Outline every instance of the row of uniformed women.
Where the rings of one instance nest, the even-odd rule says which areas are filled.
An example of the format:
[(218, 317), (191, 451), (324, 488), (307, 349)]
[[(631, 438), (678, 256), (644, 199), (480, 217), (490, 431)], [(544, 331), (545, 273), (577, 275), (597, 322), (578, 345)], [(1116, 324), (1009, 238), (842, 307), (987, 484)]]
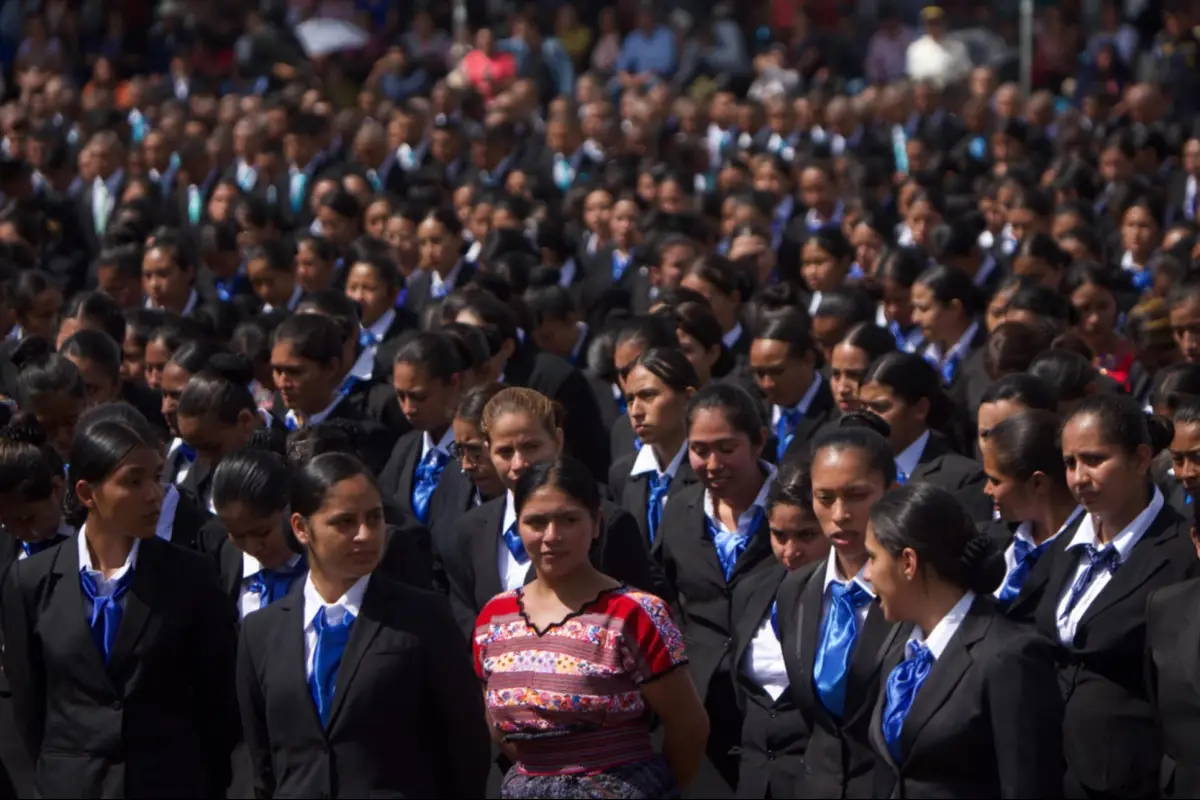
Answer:
[[(282, 510), (264, 502), (263, 492), (291, 491), (288, 524), (309, 568), (290, 594), (279, 592), (260, 574), (261, 613), (246, 615), (240, 648), (231, 589), (247, 604), (245, 585), (222, 588), (216, 566), (229, 560), (225, 552), (182, 540), (161, 522), (168, 496), (160, 481), (164, 450), (137, 411), (119, 404), (101, 407), (79, 423), (66, 472), (51, 447), (14, 428), (0, 445), (0, 492), (6, 529), (19, 537), (3, 591), (4, 664), (21, 741), (35, 762), (36, 790), (47, 797), (223, 797), (231, 779), (231, 753), (242, 730), (254, 768), (255, 792), (267, 796), (351, 796), (383, 791), (415, 796), (481, 796), (488, 767), (488, 742), (468, 649), (443, 597), (408, 587), (377, 566), (396, 545), (385, 526), (383, 500), (369, 471), (352, 456), (333, 451), (312, 458), (290, 473), (282, 459), (269, 453), (245, 452), (224, 460), (213, 479), (213, 502), (227, 511), (232, 543), (266, 568), (295, 560), (280, 547)], [(42, 549), (39, 545), (76, 527), (79, 533)]]

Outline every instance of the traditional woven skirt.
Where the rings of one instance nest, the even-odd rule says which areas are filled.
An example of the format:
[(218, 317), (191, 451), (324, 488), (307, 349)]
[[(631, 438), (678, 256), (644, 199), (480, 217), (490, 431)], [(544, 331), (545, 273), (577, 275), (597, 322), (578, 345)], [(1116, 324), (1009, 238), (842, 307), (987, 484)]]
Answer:
[(529, 798), (567, 799), (572, 798), (619, 798), (623, 800), (639, 800), (643, 798), (679, 798), (680, 793), (674, 777), (665, 760), (659, 755), (651, 759), (614, 767), (602, 772), (589, 774), (527, 775), (515, 767), (509, 770), (501, 785), (501, 797), (507, 800), (522, 800)]

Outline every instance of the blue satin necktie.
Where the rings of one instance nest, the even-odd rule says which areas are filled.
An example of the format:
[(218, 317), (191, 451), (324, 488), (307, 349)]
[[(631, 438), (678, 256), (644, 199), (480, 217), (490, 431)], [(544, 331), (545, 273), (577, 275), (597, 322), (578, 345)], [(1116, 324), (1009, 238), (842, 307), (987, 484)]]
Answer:
[(1030, 572), (1044, 553), (1049, 543), (1047, 542), (1037, 546), (1025, 539), (1016, 536), (1013, 540), (1013, 549), (1016, 565), (1006, 578), (1002, 586), (998, 599), (1002, 605), (1010, 604), (1019, 594)]
[(412, 503), (413, 511), (422, 524), (427, 524), (429, 515), (429, 505), (433, 494), (436, 489), (448, 459), (447, 454), (436, 448), (432, 448), (416, 469), (413, 486)]
[(362, 349), (378, 346), (381, 342), (381, 338), (373, 332), (365, 328), (360, 331), (359, 338), (359, 344)]
[(79, 574), (82, 592), (92, 604), (89, 626), (94, 641), (107, 664), (116, 639), (123, 613), (123, 609), (120, 602), (132, 584), (134, 573), (133, 569), (129, 569), (117, 582), (112, 595), (102, 596), (98, 594), (99, 588), (92, 574), (82, 569)]
[(262, 598), (264, 607), (286, 596), (294, 580), (305, 573), (307, 569), (306, 558), (302, 557), (292, 566), (284, 566), (274, 569), (262, 569), (253, 575), (247, 588), (248, 592), (255, 594)]
[(1152, 270), (1147, 269), (1143, 270), (1132, 270), (1126, 271), (1131, 275), (1133, 284), (1138, 291), (1144, 291), (1148, 289), (1153, 285), (1154, 279), (1154, 274)]
[(903, 486), (908, 482), (909, 478), (909, 474), (904, 472), (897, 469), (896, 477), (896, 481), (898, 485)]
[(920, 687), (929, 674), (935, 661), (933, 654), (926, 645), (910, 641), (907, 646), (906, 660), (896, 666), (888, 676), (882, 722), (883, 736), (894, 762), (899, 765), (902, 761), (900, 743), (902, 728)]
[(789, 447), (794, 438), (796, 428), (803, 417), (803, 413), (797, 409), (780, 409), (780, 417), (775, 426), (777, 463), (782, 462)]
[(836, 581), (830, 584), (831, 597), (828, 610), (822, 625), (819, 643), (814, 660), (814, 686), (823, 706), (834, 716), (840, 718), (844, 711), (845, 699), (845, 683), (851, 655), (858, 633), (858, 623), (856, 610), (870, 602), (872, 596), (854, 580), (846, 584)]
[(341, 622), (334, 624), (328, 622), (326, 616), (326, 608), (322, 608), (314, 619), (314, 625), (317, 635), (312, 673), (309, 678), (309, 687), (323, 726), (328, 726), (333, 702), (337, 675), (343, 655), (350, 637), (355, 617), (349, 612), (345, 613)]
[(32, 556), (44, 551), (65, 540), (67, 537), (57, 533), (56, 535), (40, 541), (33, 542), (19, 541), (20, 546), (25, 552), (27, 556)]
[(517, 523), (514, 521), (502, 534), (506, 545), (513, 558), (521, 565), (525, 565), (530, 561), (529, 556), (519, 535), (517, 528)]
[(182, 440), (176, 451), (189, 465), (196, 461), (197, 455), (195, 448), (194, 448)]
[(299, 213), (303, 203), (305, 189), (308, 178), (304, 172), (299, 172), (290, 178), (289, 187), (289, 191), (291, 206), (293, 213)]
[(661, 521), (663, 509), (663, 500), (667, 497), (672, 481), (672, 476), (664, 474), (653, 473), (649, 476), (648, 485), (649, 494), (647, 504), (647, 518), (649, 538), (651, 545), (655, 542)]
[(771, 626), (777, 641), (782, 644), (782, 639), (780, 631), (777, 606), (777, 600), (772, 602), (770, 617)]
[(954, 383), (959, 367), (961, 359), (959, 355), (955, 353), (951, 353), (942, 363), (939, 370), (944, 384), (948, 386)]
[(615, 249), (612, 254), (612, 280), (614, 284), (619, 283), (632, 260), (632, 252), (623, 256)]
[(744, 535), (724, 530), (713, 518), (708, 518), (708, 524), (720, 564), (726, 581), (730, 579), (737, 561), (748, 545), (750, 539), (756, 532), (764, 517), (764, 512), (762, 506), (753, 506), (753, 516), (748, 527), (748, 533)]
[(1066, 607), (1060, 615), (1060, 618), (1068, 618), (1090, 585), (1106, 569), (1110, 574), (1115, 573), (1120, 564), (1120, 554), (1111, 543), (1103, 548), (1096, 548), (1093, 544), (1084, 545), (1085, 551), (1084, 556), (1088, 562), (1086, 568), (1072, 586)]

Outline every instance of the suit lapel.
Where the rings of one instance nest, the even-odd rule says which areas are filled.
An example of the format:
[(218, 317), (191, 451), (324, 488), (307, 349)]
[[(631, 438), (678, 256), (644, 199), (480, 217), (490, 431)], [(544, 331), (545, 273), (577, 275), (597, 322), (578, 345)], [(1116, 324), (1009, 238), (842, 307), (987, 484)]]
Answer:
[(704, 566), (706, 571), (711, 572), (710, 579), (718, 585), (725, 585), (726, 581), (724, 574), (709, 527), (709, 522), (704, 510), (704, 492), (700, 491), (693, 496), (685, 517), (687, 526), (692, 535), (696, 537), (697, 554), (697, 561)]
[[(648, 488), (648, 474), (630, 475), (625, 482), (622, 494), (622, 505), (633, 513), (638, 521), (639, 527), (647, 537), (647, 544), (653, 552), (656, 545), (661, 549), (661, 529), (658, 537), (653, 541), (649, 540), (649, 526), (647, 515), (649, 493)], [(673, 481), (671, 491), (675, 488)]]
[(502, 497), (485, 504), (486, 512), (482, 517), (479, 529), (471, 532), (470, 548), (472, 561), (474, 566), (477, 599), (484, 596), (489, 599), (502, 592), (504, 588), (501, 583), (497, 558), (498, 538), (502, 533), (500, 529), (505, 502)]
[(738, 645), (734, 655), (734, 664), (739, 664), (745, 652), (774, 602), (780, 585), (787, 574), (787, 570), (781, 565), (777, 565), (770, 572), (762, 574), (759, 580), (755, 581), (745, 603), (735, 621), (736, 641)]
[(383, 600), (386, 587), (379, 588), (380, 580), (372, 580), (368, 586), (359, 615), (355, 621), (337, 673), (332, 707), (328, 726), (331, 731), (337, 721), (339, 712), (344, 704), (349, 691), (349, 687), (355, 676), (362, 660), (381, 629), (376, 610), (377, 600)]
[(45, 615), (52, 629), (68, 640), (64, 649), (77, 654), (88, 663), (84, 671), (89, 678), (95, 678), (111, 691), (116, 691), (101, 653), (92, 638), (85, 600), (79, 578), (80, 566), (77, 544), (73, 538), (69, 544), (58, 549), (55, 558), (54, 574), (63, 591), (53, 593), (51, 607)]
[(170, 607), (170, 599), (166, 589), (158, 579), (159, 573), (157, 568), (166, 547), (171, 546), (156, 538), (141, 541), (132, 582), (124, 600), (123, 612), (109, 661), (109, 668), (114, 675), (119, 675), (124, 662), (131, 654), (152, 620), (152, 609), (165, 610)]
[(423, 447), (423, 436), (417, 438), (404, 463), (399, 479), (400, 484), (398, 488), (406, 500), (411, 500), (415, 486), (415, 471), (420, 460)]
[(821, 623), (826, 562), (822, 562), (814, 571), (800, 594), (800, 607), (797, 614), (798, 626), (796, 645), (796, 654), (799, 667), (799, 683), (791, 688), (801, 694), (797, 705), (808, 708), (815, 708), (816, 699), (813, 687), (813, 666)]
[(862, 705), (867, 688), (874, 685), (885, 653), (897, 635), (899, 626), (888, 623), (878, 603), (873, 601), (868, 608), (862, 630), (857, 638), (850, 660), (846, 686), (845, 714), (841, 726), (846, 726), (868, 709)]
[(307, 658), (304, 613), (304, 592), (294, 587), (272, 607), (277, 606), (286, 614), (277, 630), (277, 639), (274, 643), (281, 651), (279, 661), (282, 670), (281, 681), (288, 688), (282, 689), (289, 697), (304, 698), (302, 702), (316, 728), (324, 733), (324, 728), (314, 700), (307, 676)]
[(991, 620), (979, 613), (981, 600), (977, 598), (959, 628), (940, 657), (935, 662), (926, 679), (920, 686), (901, 731), (901, 752), (907, 760), (921, 731), (933, 716), (949, 698), (972, 662), (968, 649), (986, 633)]
[(1158, 549), (1170, 539), (1168, 507), (1164, 505), (1145, 535), (1134, 547), (1129, 558), (1112, 576), (1110, 580), (1080, 618), (1078, 628), (1081, 629), (1100, 613), (1131, 594), (1168, 564)]

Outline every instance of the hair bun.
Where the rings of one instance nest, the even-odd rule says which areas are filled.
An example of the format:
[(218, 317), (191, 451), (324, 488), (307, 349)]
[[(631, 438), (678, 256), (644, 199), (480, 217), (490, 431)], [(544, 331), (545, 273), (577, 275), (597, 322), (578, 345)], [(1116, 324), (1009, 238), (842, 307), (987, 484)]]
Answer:
[(1152, 452), (1156, 455), (1169, 447), (1174, 437), (1174, 424), (1171, 419), (1157, 414), (1147, 415), (1147, 423)]
[(1006, 566), (997, 542), (994, 538), (984, 533), (978, 533), (967, 542), (959, 559), (967, 587), (977, 594), (990, 594), (999, 586), (1006, 573)]
[(38, 335), (29, 335), (22, 339), (10, 353), (10, 359), (19, 372), (27, 367), (48, 359), (55, 351), (53, 345), (46, 339)]
[(891, 430), (890, 425), (880, 416), (874, 412), (861, 410), (848, 413), (839, 418), (836, 424), (840, 427), (861, 428), (871, 429), (885, 438), (890, 438)]
[(0, 439), (12, 442), (29, 444), (40, 447), (46, 443), (46, 435), (43, 428), (29, 415), (22, 414), (13, 419), (7, 424), (0, 428)]
[(254, 367), (250, 360), (239, 354), (223, 352), (216, 352), (206, 361), (206, 368), (235, 384), (242, 385), (248, 385), (254, 378)]

